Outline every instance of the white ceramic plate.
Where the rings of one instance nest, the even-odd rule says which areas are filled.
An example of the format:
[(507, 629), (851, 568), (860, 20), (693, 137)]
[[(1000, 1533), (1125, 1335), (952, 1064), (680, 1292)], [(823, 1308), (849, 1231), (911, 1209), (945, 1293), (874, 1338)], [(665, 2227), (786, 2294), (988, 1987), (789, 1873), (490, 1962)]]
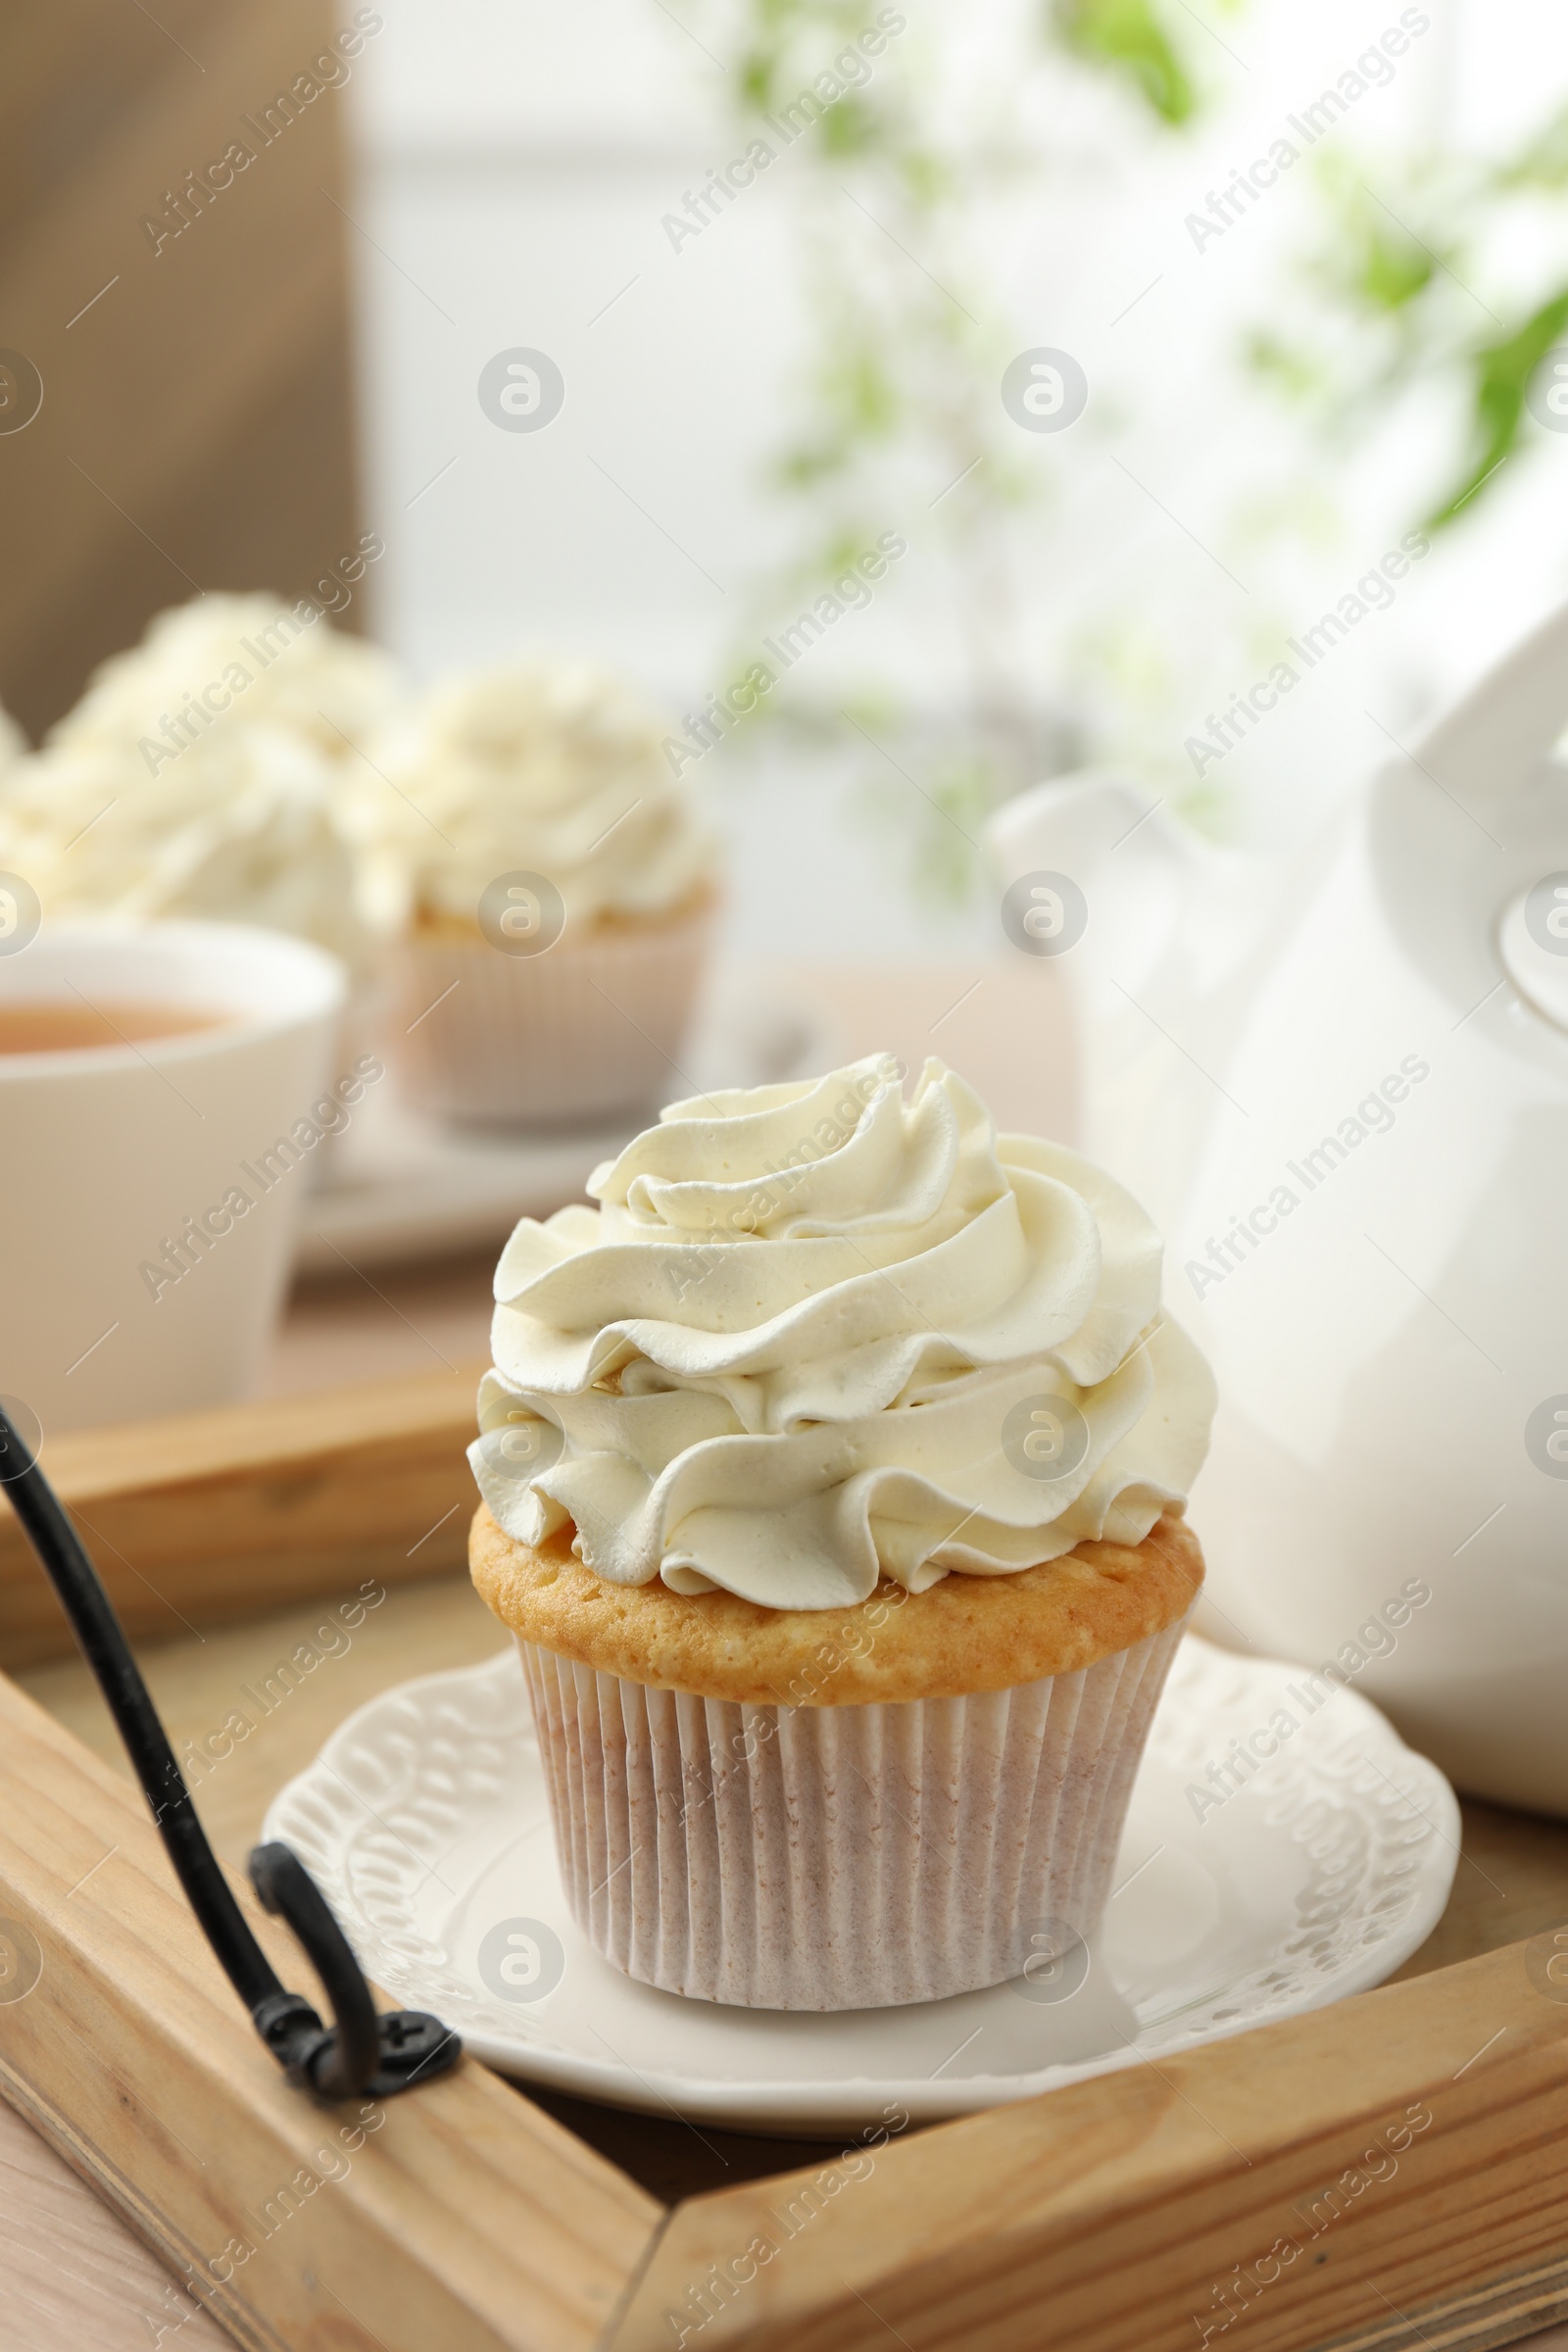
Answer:
[[(356, 1269), (501, 1243), (522, 1215), (545, 1215), (579, 1196), (594, 1165), (616, 1152), (654, 1114), (653, 1109), (591, 1125), (514, 1134), (449, 1129), (420, 1116), (400, 1102), (391, 1075), (367, 1093), (351, 1126), (329, 1145), (319, 1182), (303, 1204), (295, 1263), (298, 1272), (341, 1275), (346, 1258)], [(759, 1001), (742, 977), (721, 969), (681, 1069), (670, 1071), (670, 1097), (716, 1088), (775, 1083), (817, 1074), (840, 1058), (831, 1025), (812, 1009)]]
[[(925, 2005), (829, 2015), (749, 2011), (685, 1999), (632, 1983), (597, 1955), (572, 1921), (560, 1885), (540, 1765), (518, 1659), (512, 1647), (482, 1666), (410, 1682), (361, 1708), (270, 1807), (264, 1835), (290, 1842), (318, 1880), (369, 1974), (399, 2004), (436, 2010), (482, 2059), (510, 2074), (617, 2105), (799, 2134), (858, 2129), (900, 2107), (914, 2121), (971, 2112), (1324, 2004), (1382, 1982), (1422, 1942), (1444, 1910), (1458, 1855), (1459, 1812), (1447, 1781), (1353, 1690), (1341, 1689), (1309, 1712), (1298, 1668), (1230, 1655), (1190, 1637), (1178, 1654), (1136, 1786), (1108, 1914), (1077, 1989), (1010, 1984)], [(1284, 1706), (1300, 1722), (1277, 1756), (1201, 1815), (1187, 1791)]]

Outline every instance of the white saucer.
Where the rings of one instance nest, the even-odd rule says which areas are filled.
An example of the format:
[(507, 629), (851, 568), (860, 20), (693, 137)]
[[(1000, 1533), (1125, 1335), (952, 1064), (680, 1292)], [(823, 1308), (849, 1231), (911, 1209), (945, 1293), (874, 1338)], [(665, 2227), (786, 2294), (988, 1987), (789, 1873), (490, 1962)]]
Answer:
[[(1190, 1637), (1178, 1654), (1137, 1783), (1106, 1921), (1077, 1989), (1005, 1985), (930, 2004), (830, 2015), (749, 2011), (685, 1999), (632, 1983), (597, 1955), (573, 1923), (563, 1896), (520, 1664), (512, 1647), (485, 1665), (404, 1684), (362, 1708), (270, 1806), (264, 1835), (292, 1844), (318, 1879), (370, 1975), (398, 2004), (435, 2009), (482, 2059), (514, 2076), (620, 2106), (798, 2134), (858, 2129), (900, 2107), (914, 2121), (972, 2112), (1308, 2009), (1379, 1984), (1421, 1944), (1444, 1910), (1459, 1851), (1458, 1805), (1439, 1769), (1407, 1748), (1370, 1701), (1341, 1688), (1313, 1713), (1288, 1691), (1302, 1670), (1232, 1655)], [(1302, 1721), (1276, 1758), (1199, 1819), (1188, 1789), (1284, 1705)]]
[[(303, 1204), (294, 1266), (307, 1274), (342, 1274), (346, 1258), (358, 1269), (501, 1243), (522, 1215), (545, 1215), (579, 1197), (595, 1164), (615, 1154), (655, 1114), (653, 1107), (593, 1124), (496, 1134), (449, 1129), (418, 1115), (399, 1100), (391, 1073), (367, 1093), (351, 1126), (329, 1144), (318, 1182)], [(681, 1069), (671, 1071), (666, 1092), (671, 1096), (787, 1081), (831, 1068), (839, 1055), (831, 1025), (812, 1008), (760, 1002), (741, 976), (721, 969)]]

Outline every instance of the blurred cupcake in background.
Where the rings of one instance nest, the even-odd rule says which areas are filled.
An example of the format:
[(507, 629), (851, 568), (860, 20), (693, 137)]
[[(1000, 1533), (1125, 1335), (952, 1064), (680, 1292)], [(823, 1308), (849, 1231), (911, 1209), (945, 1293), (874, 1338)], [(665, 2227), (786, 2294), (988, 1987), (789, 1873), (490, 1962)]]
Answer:
[(357, 823), (382, 922), (395, 929), (388, 1040), (410, 1101), (454, 1122), (515, 1126), (641, 1108), (671, 1088), (705, 964), (716, 903), (714, 847), (664, 756), (662, 718), (621, 681), (586, 663), (529, 662), (459, 677), (437, 686), (374, 751), (375, 774), (357, 779)]
[(187, 917), (253, 923), (306, 937), (341, 956), (364, 991), (374, 973), (380, 947), (367, 912), (355, 852), (342, 822), (346, 772), (362, 762), (359, 744), (389, 717), (397, 696), (396, 669), (386, 653), (337, 633), (308, 601), (291, 607), (270, 596), (212, 595), (158, 616), (140, 646), (101, 664), (77, 706), (52, 729), (41, 751), (0, 771), (0, 863), (27, 878), (49, 915), (143, 920)]

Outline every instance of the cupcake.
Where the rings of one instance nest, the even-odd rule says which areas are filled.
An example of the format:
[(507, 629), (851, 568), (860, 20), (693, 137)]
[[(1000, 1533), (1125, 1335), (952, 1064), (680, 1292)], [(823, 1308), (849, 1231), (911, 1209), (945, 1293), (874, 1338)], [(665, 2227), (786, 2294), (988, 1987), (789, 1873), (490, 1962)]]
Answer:
[(1103, 1908), (1137, 1760), (1203, 1568), (1184, 1503), (1205, 1450), (1215, 1393), (1204, 1359), (1160, 1307), (1160, 1241), (1132, 1198), (1063, 1146), (998, 1134), (984, 1106), (959, 1077), (932, 1060), (906, 1102), (898, 1065), (880, 1055), (819, 1080), (678, 1102), (589, 1182), (599, 1205), (518, 1225), (498, 1264), (493, 1348), (470, 1458), (483, 1499), (469, 1544), (476, 1588), (518, 1640), (536, 1720), (564, 1884), (576, 1918), (598, 1950), (631, 1976), (671, 1992), (747, 2006), (831, 2010), (940, 1998), (1015, 1978), (1050, 1941), (1091, 1935)]
[(0, 863), (26, 876), (50, 915), (237, 920), (294, 933), (337, 953), (363, 982), (373, 969), (379, 948), (362, 903), (354, 850), (340, 820), (344, 770), (361, 760), (357, 743), (384, 718), (395, 690), (388, 657), (271, 598), (213, 595), (159, 616), (141, 646), (102, 664), (75, 709), (52, 730), (42, 750), (0, 777)]
[(715, 903), (713, 848), (665, 758), (662, 720), (619, 682), (591, 666), (536, 663), (463, 676), (438, 687), (375, 754), (376, 777), (361, 781), (358, 823), (386, 921), (400, 928), (389, 1039), (409, 1100), (443, 1119), (512, 1126), (647, 1108), (670, 1090), (705, 961)]

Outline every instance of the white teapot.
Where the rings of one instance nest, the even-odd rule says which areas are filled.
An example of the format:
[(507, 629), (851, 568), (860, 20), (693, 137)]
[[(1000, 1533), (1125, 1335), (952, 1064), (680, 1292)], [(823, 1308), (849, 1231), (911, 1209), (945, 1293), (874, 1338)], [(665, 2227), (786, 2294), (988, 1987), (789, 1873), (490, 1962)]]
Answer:
[(1210, 1562), (1209, 1624), (1220, 1639), (1292, 1658), (1369, 1693), (1466, 1788), (1499, 1800), (1568, 1814), (1568, 767), (1550, 757), (1568, 719), (1568, 608), (1563, 608), (1418, 746), (1387, 766), (1298, 863), (1276, 865), (1192, 841), (1126, 783), (1090, 775), (1043, 785), (1003, 809), (991, 835), (1007, 882), (1003, 918), (1019, 948), (1062, 956), (1080, 1020), (1087, 1150), (1137, 1192), (1168, 1235), (1166, 1303), (1210, 1354), (1223, 1402), (1193, 1511)]

